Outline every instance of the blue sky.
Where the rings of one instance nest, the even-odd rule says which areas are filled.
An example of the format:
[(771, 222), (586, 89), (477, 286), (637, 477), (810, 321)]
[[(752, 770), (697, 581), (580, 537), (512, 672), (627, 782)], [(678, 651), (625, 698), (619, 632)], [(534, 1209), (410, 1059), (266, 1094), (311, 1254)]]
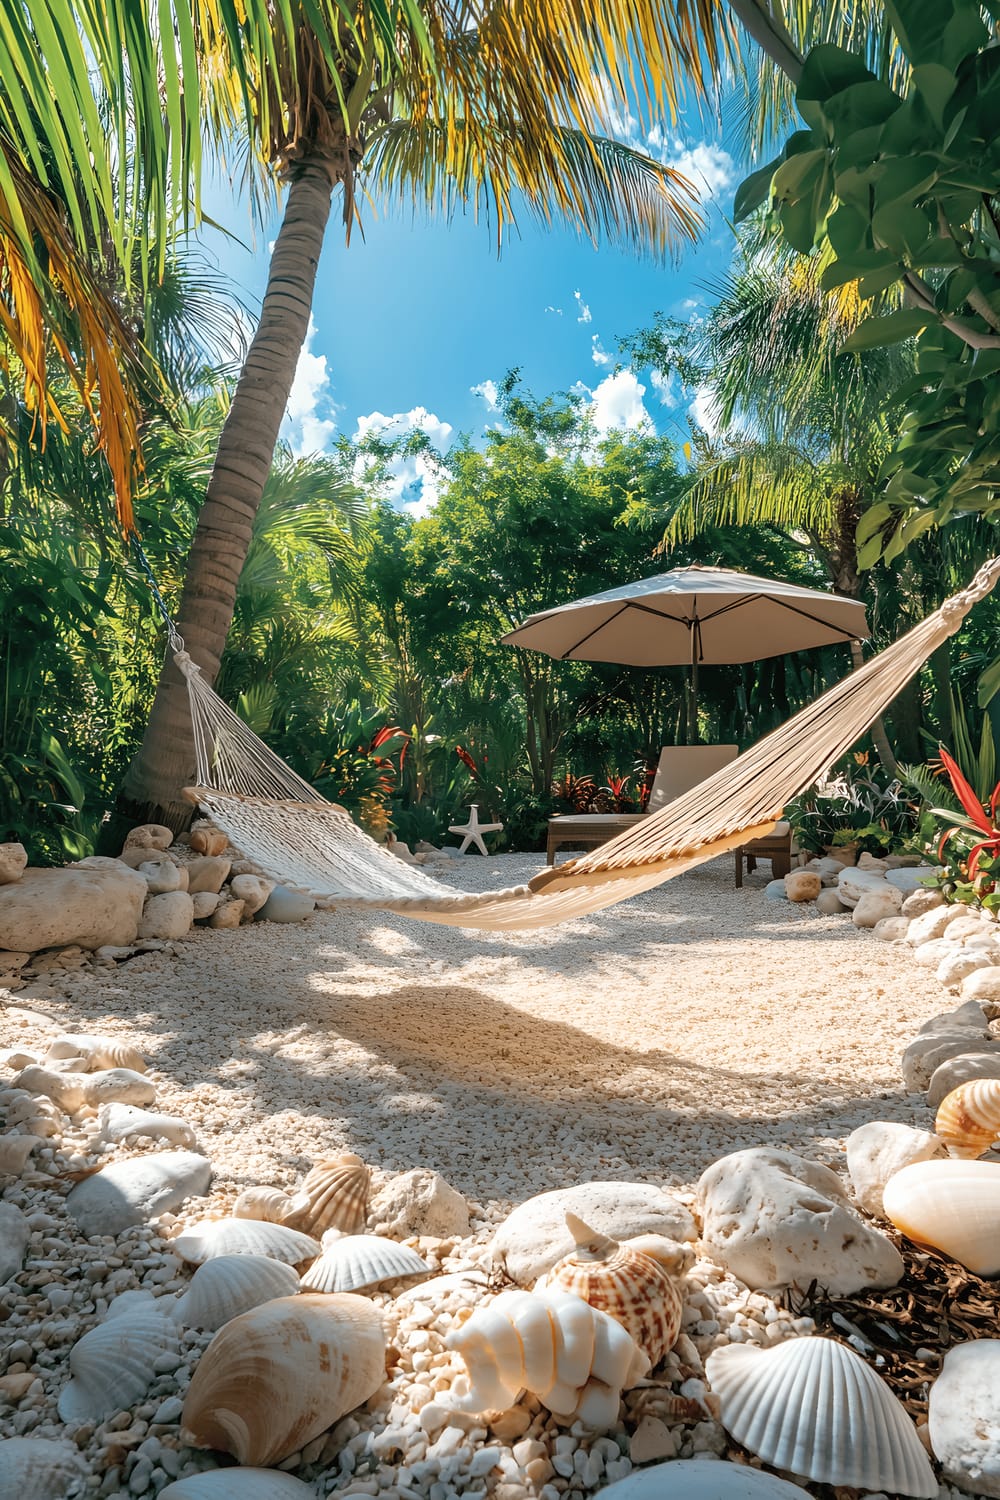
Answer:
[[(371, 430), (400, 434), (420, 426), (442, 450), (464, 431), (478, 438), (497, 414), (490, 404), (496, 383), (515, 365), (536, 396), (576, 387), (589, 393), (598, 429), (648, 427), (686, 439), (690, 421), (707, 419), (697, 393), (664, 388), (649, 371), (618, 369), (617, 339), (651, 322), (655, 311), (694, 317), (733, 258), (734, 239), (727, 220), (743, 169), (730, 144), (698, 119), (695, 131), (656, 129), (643, 139), (633, 118), (619, 118), (618, 134), (684, 171), (700, 190), (708, 226), (696, 244), (683, 251), (678, 264), (657, 265), (603, 243), (597, 247), (564, 227), (543, 228), (526, 219), (509, 237), (498, 260), (492, 228), (467, 216), (451, 222), (366, 210), (364, 240), (356, 232), (347, 248), (340, 225), (331, 219), (318, 276), (311, 335), (300, 362), (284, 431), (297, 453), (324, 451), (339, 433), (354, 437)], [(206, 231), (206, 245), (252, 307), (263, 293), (273, 224), (257, 231), (249, 252)], [(420, 514), (428, 509), (436, 493), (433, 473), (419, 457), (400, 460), (392, 499)], [(249, 242), (247, 206), (216, 186), (208, 206), (212, 216)]]

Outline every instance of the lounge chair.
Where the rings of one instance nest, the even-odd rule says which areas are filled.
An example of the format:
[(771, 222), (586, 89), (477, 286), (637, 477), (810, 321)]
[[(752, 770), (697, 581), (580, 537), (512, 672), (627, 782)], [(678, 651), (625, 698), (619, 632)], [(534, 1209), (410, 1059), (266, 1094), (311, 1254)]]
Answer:
[(589, 849), (601, 845), (657, 810), (680, 797), (736, 758), (738, 746), (722, 745), (669, 746), (662, 749), (646, 812), (634, 814), (579, 814), (555, 815), (549, 819), (547, 837), (547, 863), (553, 866), (557, 849), (565, 843)]
[(742, 887), (745, 860), (747, 872), (755, 870), (757, 858), (770, 859), (772, 879), (781, 879), (791, 871), (793, 855), (797, 852), (793, 844), (791, 826), (786, 820), (777, 823), (772, 834), (735, 848), (735, 884), (738, 889)]

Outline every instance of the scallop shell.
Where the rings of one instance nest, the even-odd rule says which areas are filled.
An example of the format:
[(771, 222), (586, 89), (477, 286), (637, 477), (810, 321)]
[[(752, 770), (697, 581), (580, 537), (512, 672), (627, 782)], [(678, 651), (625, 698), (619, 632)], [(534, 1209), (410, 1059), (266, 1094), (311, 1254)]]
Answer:
[(51, 1043), (46, 1054), (47, 1060), (83, 1057), (87, 1060), (88, 1072), (116, 1068), (125, 1068), (135, 1072), (144, 1073), (147, 1067), (146, 1061), (138, 1050), (127, 1042), (107, 1037), (80, 1034), (61, 1036)]
[(181, 1422), (181, 1441), (231, 1453), (240, 1464), (265, 1466), (280, 1463), (370, 1398), (385, 1380), (385, 1340), (380, 1312), (369, 1300), (349, 1295), (323, 1296), (308, 1294), (271, 1301), (232, 1320), (217, 1334), (199, 1362), (185, 1398)]
[(357, 1155), (349, 1153), (317, 1164), (308, 1172), (296, 1194), (296, 1198), (304, 1200), (295, 1220), (296, 1225), (309, 1233), (318, 1235), (330, 1228), (336, 1228), (347, 1234), (355, 1234), (362, 1230), (366, 1221), (370, 1178), (370, 1170)]
[[(0, 1441), (0, 1497), (16, 1497), (20, 1500), (67, 1500), (68, 1495), (83, 1494), (87, 1473), (87, 1467), (75, 1444), (67, 1441), (16, 1437)], [(79, 1483), (79, 1490), (72, 1487)]]
[(278, 1188), (266, 1186), (251, 1186), (243, 1191), (235, 1201), (232, 1212), (235, 1217), (279, 1224), (286, 1222), (303, 1207)]
[(231, 1319), (271, 1300), (295, 1295), (299, 1289), (299, 1278), (290, 1266), (264, 1256), (226, 1255), (208, 1260), (197, 1269), (187, 1291), (176, 1304), (176, 1315), (185, 1326), (216, 1331)]
[(1000, 1275), (1000, 1164), (980, 1161), (938, 1159), (912, 1164), (891, 1176), (883, 1191), (884, 1212), (894, 1225), (915, 1242), (939, 1250), (979, 1276), (990, 1277)]
[(180, 1343), (179, 1330), (168, 1307), (158, 1307), (155, 1299), (147, 1293), (125, 1294), (114, 1301), (104, 1322), (96, 1326), (75, 1343), (68, 1358), (72, 1377), (58, 1397), (58, 1414), (64, 1422), (100, 1421), (115, 1411), (127, 1409), (140, 1400), (156, 1377), (153, 1364), (160, 1354), (177, 1352)]
[(571, 1212), (564, 1218), (578, 1248), (556, 1263), (547, 1274), (546, 1286), (558, 1286), (612, 1317), (627, 1330), (655, 1367), (672, 1347), (680, 1331), (684, 1304), (674, 1280), (653, 1257), (629, 1245), (623, 1245), (593, 1229)]
[(768, 1464), (801, 1477), (826, 1484), (937, 1500), (938, 1485), (912, 1420), (884, 1382), (850, 1348), (827, 1338), (809, 1336), (789, 1339), (763, 1350), (747, 1344), (733, 1344), (713, 1351), (706, 1361), (706, 1376), (721, 1402), (721, 1422), (732, 1437)]
[(469, 1374), (454, 1381), (449, 1402), (456, 1409), (475, 1413), (510, 1408), (521, 1390), (527, 1388), (553, 1413), (568, 1420), (578, 1419), (595, 1428), (610, 1427), (618, 1418), (621, 1391), (635, 1384), (649, 1369), (648, 1358), (618, 1322), (571, 1293), (548, 1287), (540, 1292), (506, 1291), (478, 1309), (445, 1343), (463, 1358)]
[(938, 1109), (935, 1124), (935, 1132), (946, 1145), (951, 1156), (957, 1158), (978, 1158), (1000, 1139), (1000, 1079), (981, 1078), (968, 1081), (958, 1086), (943, 1099)]
[(219, 1256), (246, 1255), (262, 1256), (294, 1266), (320, 1255), (320, 1245), (314, 1238), (288, 1227), (247, 1219), (225, 1218), (218, 1220), (203, 1220), (191, 1226), (172, 1243), (172, 1248), (187, 1262), (199, 1264)]
[(389, 1281), (429, 1272), (429, 1267), (415, 1251), (393, 1240), (379, 1236), (351, 1235), (329, 1241), (324, 1237), (323, 1252), (302, 1278), (302, 1286), (309, 1290), (327, 1293), (359, 1291)]
[(315, 1489), (293, 1476), (272, 1469), (232, 1467), (209, 1471), (176, 1481), (160, 1491), (160, 1500), (315, 1500)]
[[(664, 1462), (636, 1472), (600, 1491), (601, 1500), (804, 1500), (805, 1493), (800, 1487), (747, 1465), (724, 1461), (693, 1459)], [(161, 1498), (169, 1495), (169, 1491), (162, 1491)]]
[(178, 1146), (191, 1148), (197, 1144), (194, 1130), (179, 1118), (152, 1112), (135, 1105), (116, 1102), (101, 1104), (98, 1112), (99, 1129), (94, 1140), (112, 1144), (138, 1137), (165, 1140)]

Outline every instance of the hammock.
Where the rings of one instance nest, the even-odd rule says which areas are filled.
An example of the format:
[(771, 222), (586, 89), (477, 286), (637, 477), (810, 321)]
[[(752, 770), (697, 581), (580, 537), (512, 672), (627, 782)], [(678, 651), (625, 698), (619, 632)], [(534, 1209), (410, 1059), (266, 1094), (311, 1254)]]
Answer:
[(857, 740), (937, 647), (956, 631), (972, 606), (990, 592), (1000, 576), (1000, 556), (985, 564), (969, 585), (916, 627), (700, 785), (585, 856), (541, 872), (525, 886), (476, 894), (455, 890), (396, 858), (362, 831), (344, 810), (322, 798), (242, 722), (211, 688), (183, 648), (173, 656), (187, 682), (196, 744), (198, 785), (185, 791), (251, 861), (280, 883), (323, 902), (360, 909), (377, 908), (436, 923), (489, 930), (516, 930), (546, 926), (600, 910), (658, 885), (733, 848), (771, 833), (788, 801), (811, 786)]

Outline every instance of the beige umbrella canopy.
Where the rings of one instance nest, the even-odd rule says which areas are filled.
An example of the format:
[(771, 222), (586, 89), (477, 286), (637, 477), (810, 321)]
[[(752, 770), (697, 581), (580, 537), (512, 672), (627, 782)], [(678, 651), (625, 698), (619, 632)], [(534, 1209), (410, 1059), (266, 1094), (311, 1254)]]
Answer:
[(696, 738), (698, 669), (700, 664), (737, 664), (828, 644), (868, 638), (864, 604), (841, 596), (729, 570), (689, 566), (644, 579), (532, 615), (501, 639), (506, 644), (538, 650), (560, 660), (602, 661), (642, 667), (688, 663), (692, 671), (689, 727)]

